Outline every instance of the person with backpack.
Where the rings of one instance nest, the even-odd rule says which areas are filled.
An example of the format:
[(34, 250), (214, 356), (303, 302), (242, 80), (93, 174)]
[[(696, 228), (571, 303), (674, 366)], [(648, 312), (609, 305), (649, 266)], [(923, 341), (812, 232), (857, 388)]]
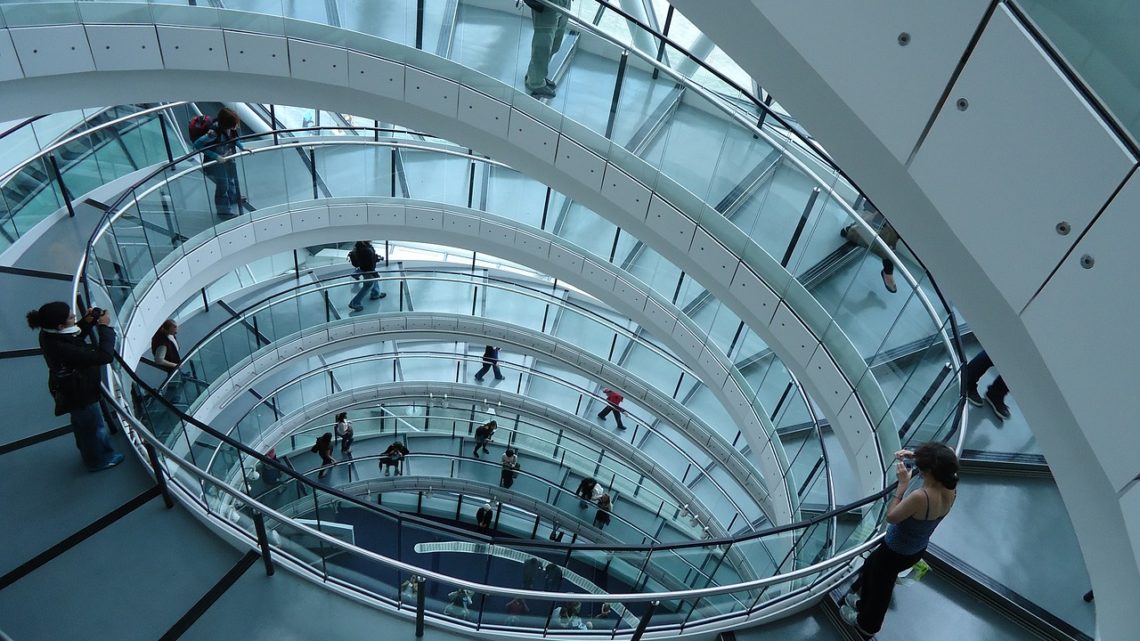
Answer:
[(322, 468), (318, 474), (318, 479), (323, 479), (330, 471), (330, 466), (337, 462), (332, 456), (332, 445), (333, 437), (332, 433), (326, 433), (317, 438), (315, 443), (311, 450), (320, 456)]
[(608, 388), (603, 390), (608, 405), (597, 415), (599, 419), (605, 420), (608, 414), (613, 413), (616, 421), (617, 427), (620, 431), (626, 429), (623, 424), (621, 415), (624, 411), (619, 407), (624, 398), (621, 394)]
[(356, 270), (353, 277), (359, 279), (363, 278), (365, 283), (352, 299), (349, 304), (349, 308), (354, 311), (363, 311), (362, 302), (366, 293), (370, 293), (369, 298), (374, 301), (386, 297), (386, 293), (382, 292), (378, 281), (379, 275), (376, 270), (378, 263), (381, 259), (370, 241), (363, 240), (356, 242), (353, 248), (349, 253), (348, 258), (350, 262)]
[(524, 80), (525, 86), (530, 95), (539, 99), (555, 97), (556, 83), (549, 79), (549, 65), (553, 54), (560, 49), (568, 24), (568, 19), (566, 15), (545, 5), (570, 9), (571, 0), (548, 0), (544, 3), (536, 0), (525, 0), (527, 6), (531, 8), (533, 28), (530, 62)]
[(494, 432), (497, 428), (497, 422), (493, 420), (476, 428), (475, 433), (476, 444), (475, 449), (473, 454), (475, 458), (480, 458), (479, 454), (480, 448), (485, 453), (490, 453), (486, 444), (492, 440)]
[(216, 119), (211, 120), (208, 116), (197, 116), (191, 119), (189, 126), (190, 138), (195, 149), (202, 151), (205, 166), (204, 173), (215, 184), (214, 199), (216, 213), (220, 216), (233, 216), (241, 212), (235, 211), (241, 200), (236, 167), (229, 157), (244, 147), (237, 139), (240, 120), (236, 113), (227, 107), (218, 112)]
[[(55, 416), (69, 414), (73, 435), (82, 460), (88, 470), (94, 472), (108, 469), (121, 463), (125, 457), (112, 446), (100, 403), (102, 368), (114, 360), (116, 340), (115, 330), (110, 326), (110, 315), (104, 310), (92, 307), (78, 321), (66, 302), (57, 301), (48, 303), (27, 313), (26, 319), (30, 328), (40, 330), (38, 340), (41, 353), (49, 369), (48, 387), (55, 403)], [(93, 345), (84, 340), (94, 331), (98, 333), (98, 345)]]

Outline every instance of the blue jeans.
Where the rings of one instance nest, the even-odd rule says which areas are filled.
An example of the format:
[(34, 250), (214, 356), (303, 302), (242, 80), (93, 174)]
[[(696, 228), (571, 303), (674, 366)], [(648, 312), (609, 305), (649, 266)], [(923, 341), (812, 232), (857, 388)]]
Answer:
[(73, 410), (70, 414), (73, 433), (84, 464), (90, 469), (97, 469), (107, 464), (116, 452), (110, 442), (110, 436), (98, 402)]
[(378, 279), (378, 275), (374, 272), (363, 272), (357, 269), (357, 273), (364, 277), (364, 282), (360, 289), (354, 296), (348, 305), (352, 308), (361, 308), (364, 297), (368, 293), (370, 298), (375, 299), (380, 297), (381, 292)]
[(217, 215), (232, 215), (240, 212), (235, 211), (239, 199), (238, 182), (236, 169), (232, 161), (231, 162), (211, 167), (207, 171), (208, 178), (215, 184), (214, 199)]

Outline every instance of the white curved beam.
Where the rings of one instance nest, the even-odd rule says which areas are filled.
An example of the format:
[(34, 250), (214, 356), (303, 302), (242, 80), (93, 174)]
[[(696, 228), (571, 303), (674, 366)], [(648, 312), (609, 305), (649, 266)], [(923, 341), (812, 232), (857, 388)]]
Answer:
[(1140, 489), (1136, 485), (1140, 431), (1133, 428), (1140, 406), (1134, 383), (1140, 378), (1140, 335), (1132, 328), (1140, 310), (1140, 292), (1134, 287), (1140, 180), (1135, 174), (1136, 160), (1004, 4), (975, 0), (935, 3), (853, 3), (840, 0), (795, 3), (766, 0), (721, 0), (713, 13), (702, 0), (672, 0), (675, 5), (787, 105), (886, 214), (967, 317), (1009, 383), (1049, 464), (1075, 529), (1096, 594), (1099, 635), (1109, 639), (1132, 638), (1140, 622)]

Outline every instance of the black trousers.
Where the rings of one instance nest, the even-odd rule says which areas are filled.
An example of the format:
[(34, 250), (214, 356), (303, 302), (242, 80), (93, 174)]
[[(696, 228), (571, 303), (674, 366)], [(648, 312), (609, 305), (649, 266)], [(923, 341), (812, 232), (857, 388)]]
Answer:
[(869, 634), (875, 634), (880, 630), (887, 611), (898, 575), (918, 562), (922, 557), (922, 552), (910, 555), (900, 554), (892, 550), (885, 544), (880, 544), (865, 561), (860, 576), (852, 587), (852, 591), (859, 595), (857, 624), (861, 630)]
[(623, 421), (621, 416), (622, 412), (619, 407), (611, 403), (607, 403), (607, 405), (598, 415), (599, 418), (604, 419), (612, 412), (615, 418), (618, 429), (624, 429)]
[[(976, 390), (978, 382), (988, 369), (993, 368), (993, 362), (988, 355), (985, 349), (967, 363), (966, 367), (967, 387), (972, 390)], [(1008, 393), (1008, 388), (1004, 382), (1003, 377), (998, 376), (991, 385), (987, 393), (992, 392), (998, 401), (1003, 400)]]

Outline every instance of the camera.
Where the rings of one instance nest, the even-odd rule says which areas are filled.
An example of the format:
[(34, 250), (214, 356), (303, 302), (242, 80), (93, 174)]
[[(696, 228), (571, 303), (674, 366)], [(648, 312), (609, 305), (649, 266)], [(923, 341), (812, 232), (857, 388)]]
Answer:
[(915, 470), (917, 466), (914, 458), (908, 456), (902, 458), (901, 461), (908, 470), (912, 472)]
[(96, 307), (91, 310), (91, 318), (96, 321), (106, 314), (106, 310), (101, 308)]

